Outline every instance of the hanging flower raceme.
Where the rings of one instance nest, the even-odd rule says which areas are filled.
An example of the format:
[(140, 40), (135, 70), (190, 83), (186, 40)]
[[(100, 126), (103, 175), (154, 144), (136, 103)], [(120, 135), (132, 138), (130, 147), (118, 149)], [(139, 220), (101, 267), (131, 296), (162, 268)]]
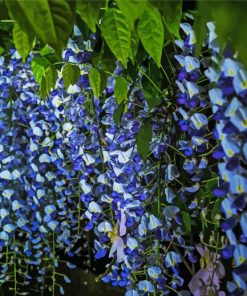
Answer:
[[(52, 273), (53, 280), (56, 281), (56, 269), (59, 263), (58, 252), (64, 252), (71, 257), (81, 251), (74, 248), (78, 240), (82, 236), (81, 213), (81, 196), (80, 179), (84, 179), (81, 173), (82, 167), (87, 176), (86, 166), (78, 159), (82, 157), (83, 151), (93, 149), (94, 154), (98, 153), (95, 143), (96, 134), (91, 127), (94, 127), (93, 118), (88, 116), (86, 123), (80, 119), (87, 113), (86, 109), (83, 105), (85, 98), (83, 91), (87, 92), (88, 85), (84, 78), (78, 84), (65, 91), (63, 82), (60, 78), (56, 84), (56, 88), (44, 102), (36, 95), (38, 88), (30, 69), (30, 63), (33, 57), (29, 57), (26, 65), (22, 63), (18, 54), (15, 50), (11, 50), (11, 57), (9, 61), (1, 59), (1, 95), (0, 104), (1, 108), (0, 167), (1, 213), (0, 217), (1, 229), (0, 242), (4, 257), (11, 259), (7, 264), (1, 264), (1, 282), (24, 276), (25, 285), (36, 279), (40, 284), (40, 289), (45, 289), (46, 285), (45, 275)], [(70, 42), (65, 55), (72, 57), (77, 54), (74, 50), (74, 43)], [(21, 292), (23, 288), (16, 286), (17, 292)], [(9, 268), (13, 269), (14, 264), (14, 271), (10, 273)], [(59, 285), (55, 282), (55, 286), (59, 289)], [(61, 294), (64, 289), (60, 288)]]
[[(245, 222), (246, 196), (246, 161), (247, 161), (245, 153), (246, 133), (247, 130), (245, 125), (246, 121), (246, 90), (245, 81), (247, 76), (244, 67), (231, 56), (226, 55), (222, 60), (218, 57), (220, 66), (216, 77), (212, 74), (215, 70), (213, 65), (207, 73), (208, 78), (216, 83), (216, 87), (209, 91), (209, 95), (212, 105), (213, 115), (216, 122), (216, 126), (213, 134), (215, 138), (219, 143), (218, 152), (215, 156), (219, 161), (218, 167), (220, 179), (219, 187), (213, 192), (218, 198), (222, 197), (221, 209), (226, 219), (221, 224), (222, 230), (226, 235), (228, 239), (228, 243), (221, 253), (222, 257), (226, 259), (233, 258), (235, 268), (233, 272), (233, 282), (227, 282), (229, 293), (242, 295), (246, 289), (244, 270), (246, 264), (247, 254), (245, 245), (247, 241), (246, 239)], [(235, 230), (240, 226), (241, 232)]]

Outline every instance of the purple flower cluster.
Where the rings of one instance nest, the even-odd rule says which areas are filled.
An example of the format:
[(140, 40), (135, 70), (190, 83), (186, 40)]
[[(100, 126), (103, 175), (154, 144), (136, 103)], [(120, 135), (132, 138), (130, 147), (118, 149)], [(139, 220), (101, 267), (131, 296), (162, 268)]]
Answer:
[[(188, 157), (184, 163), (184, 169), (188, 168), (187, 172), (193, 176), (198, 188), (197, 199), (189, 206), (201, 211), (200, 219), (207, 221), (207, 215), (210, 208), (204, 203), (205, 197), (208, 197), (207, 190), (202, 190), (206, 175), (208, 175), (207, 163), (212, 164), (208, 182), (219, 181), (211, 188), (214, 198), (214, 205), (221, 204), (221, 210), (225, 217), (221, 224), (222, 232), (226, 233), (227, 243), (220, 246), (218, 244), (219, 237), (215, 234), (214, 229), (211, 238), (218, 243), (209, 245), (217, 250), (221, 249), (221, 260), (233, 258), (235, 267), (233, 271), (233, 282), (228, 282), (227, 287), (230, 295), (242, 295), (246, 289), (246, 262), (247, 258), (246, 235), (246, 192), (247, 188), (246, 171), (246, 113), (247, 75), (244, 68), (232, 55), (231, 51), (226, 50), (223, 58), (220, 57), (214, 23), (207, 23), (209, 31), (206, 47), (211, 51), (211, 56), (202, 57), (200, 61), (193, 56), (194, 48), (192, 27), (186, 22), (180, 26), (187, 36), (185, 42), (177, 41), (184, 54), (174, 56), (182, 67), (179, 73), (177, 84), (180, 91), (177, 96), (178, 112), (182, 118), (179, 122), (180, 130), (192, 139), (187, 143), (184, 154)], [(193, 278), (189, 287), (193, 295), (205, 295), (208, 285), (205, 280), (210, 275), (201, 269)], [(211, 223), (217, 225), (221, 216), (218, 212), (215, 217), (211, 216)], [(212, 278), (210, 288), (216, 293), (218, 287)], [(195, 169), (196, 163), (203, 163), (203, 165)], [(198, 276), (205, 282), (202, 286)], [(213, 133), (208, 129), (209, 125), (213, 128)], [(218, 164), (218, 172), (213, 163)], [(201, 242), (205, 242), (201, 233)], [(213, 274), (217, 275), (217, 269)], [(201, 75), (203, 69), (204, 75)], [(222, 243), (224, 239), (222, 235)]]
[(210, 253), (206, 246), (204, 250), (201, 245), (197, 245), (197, 250), (200, 254), (200, 262), (201, 268), (192, 278), (189, 284), (189, 287), (193, 295), (197, 295), (200, 296), (209, 294), (223, 296), (227, 295), (223, 291), (219, 291), (220, 285), (220, 279), (224, 278), (225, 274), (225, 269), (222, 263), (219, 261), (220, 255), (214, 253)]
[[(93, 149), (93, 153), (97, 152), (97, 133), (93, 118), (86, 115), (87, 111), (84, 105), (86, 98), (81, 89), (87, 90), (88, 82), (83, 74), (77, 86), (71, 86), (66, 92), (61, 77), (57, 82), (55, 89), (45, 101), (37, 95), (38, 86), (33, 77), (30, 67), (31, 56), (26, 64), (22, 63), (19, 55), (15, 50), (11, 50), (9, 60), (1, 59), (0, 110), (1, 108), (0, 129), (0, 182), (1, 200), (0, 218), (1, 228), (0, 235), (1, 257), (3, 262), (1, 266), (1, 282), (14, 281), (13, 290), (17, 293), (22, 293), (24, 288), (16, 283), (17, 277), (26, 287), (33, 279), (40, 284), (40, 289), (45, 289), (47, 285), (52, 287), (53, 294), (56, 288), (63, 294), (63, 287), (56, 282), (56, 277), (61, 276), (56, 271), (60, 261), (58, 253), (62, 252), (70, 256), (80, 253), (80, 248), (75, 249), (78, 239), (82, 237), (82, 224), (81, 219), (82, 211), (80, 198), (81, 192), (80, 184), (89, 174), (82, 158), (86, 157), (83, 149)], [(74, 44), (71, 40), (65, 53), (74, 51)], [(51, 285), (48, 276), (53, 277)], [(69, 262), (68, 267), (74, 267)], [(70, 281), (65, 275), (65, 281)]]
[[(113, 96), (109, 97), (104, 103), (103, 108), (105, 115), (102, 119), (102, 123), (105, 127), (104, 140), (106, 144), (102, 149), (104, 165), (104, 173), (98, 177), (98, 182), (103, 183), (97, 188), (101, 188), (101, 197), (87, 205), (88, 209), (87, 214), (91, 224), (94, 221), (94, 231), (98, 238), (95, 242), (96, 252), (95, 257), (100, 258), (106, 254), (113, 259), (102, 279), (105, 282), (111, 282), (115, 286), (127, 286), (127, 296), (136, 293), (143, 294), (156, 291), (166, 291), (170, 284), (176, 287), (182, 285), (183, 281), (178, 274), (177, 264), (182, 261), (181, 256), (168, 248), (170, 240), (176, 239), (179, 245), (181, 239), (180, 220), (176, 214), (179, 209), (165, 204), (161, 200), (165, 195), (164, 186), (167, 179), (175, 177), (171, 163), (168, 166), (162, 156), (168, 148), (165, 142), (169, 143), (171, 137), (166, 134), (170, 129), (169, 119), (171, 122), (172, 116), (164, 116), (164, 108), (160, 106), (160, 115), (155, 114), (150, 118), (147, 104), (140, 90), (132, 89), (125, 106), (126, 111), (123, 115), (119, 130), (115, 125), (113, 119), (114, 111), (117, 105)], [(148, 121), (152, 127), (151, 153), (146, 162), (141, 159), (137, 152), (136, 137), (142, 125)], [(100, 214), (100, 219), (94, 220), (95, 212)], [(163, 127), (167, 121), (167, 132)], [(171, 195), (172, 191), (167, 189), (167, 194)], [(147, 271), (148, 279), (144, 280)], [(167, 168), (169, 174), (165, 174)]]
[(233, 295), (242, 295), (247, 288), (246, 284), (247, 236), (246, 230), (247, 226), (246, 203), (247, 181), (246, 167), (247, 161), (247, 146), (246, 142), (247, 136), (247, 83), (247, 73), (242, 65), (227, 51), (221, 60), (217, 55), (219, 67), (214, 70), (214, 63), (209, 69), (207, 75), (209, 79), (216, 86), (209, 90), (209, 95), (212, 106), (213, 118), (216, 122), (215, 128), (213, 132), (214, 138), (218, 141), (219, 145), (217, 149), (218, 169), (220, 179), (219, 186), (215, 189), (214, 193), (218, 198), (222, 198), (221, 206), (221, 210), (225, 217), (221, 224), (222, 231), (226, 234), (228, 241), (226, 246), (221, 253), (222, 258), (227, 259), (233, 258), (235, 268), (233, 271), (233, 282), (227, 282), (228, 291)]

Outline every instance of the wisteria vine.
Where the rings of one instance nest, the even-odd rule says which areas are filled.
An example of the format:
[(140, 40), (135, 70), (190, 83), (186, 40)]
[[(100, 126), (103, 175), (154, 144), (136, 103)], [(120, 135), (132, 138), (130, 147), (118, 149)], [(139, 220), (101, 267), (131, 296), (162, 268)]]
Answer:
[[(66, 90), (61, 74), (49, 96), (45, 101), (39, 97), (37, 84), (29, 67), (36, 53), (31, 54), (26, 63), (22, 62), (17, 51), (12, 48), (8, 58), (0, 57), (0, 204), (1, 283), (9, 282), (15, 295), (29, 295), (28, 286), (33, 282), (37, 283), (40, 291), (48, 288), (54, 296), (57, 289), (64, 295), (64, 289), (56, 278), (63, 277), (68, 284), (70, 279), (58, 271), (62, 252), (71, 257), (79, 255), (82, 249), (88, 249), (96, 259), (108, 258), (105, 272), (96, 278), (112, 285), (126, 288), (126, 296), (175, 294), (180, 295), (244, 295), (246, 288), (247, 249), (246, 245), (247, 229), (246, 199), (247, 185), (246, 169), (247, 161), (247, 73), (230, 48), (221, 55), (213, 23), (208, 23), (208, 35), (201, 58), (194, 57), (196, 37), (189, 23), (181, 23), (181, 40), (176, 41), (177, 54), (167, 54), (171, 73), (176, 73), (176, 79), (171, 78), (165, 92), (159, 89), (147, 73), (145, 65), (140, 66), (137, 80), (129, 82), (127, 99), (119, 106), (114, 95), (116, 77), (124, 75), (120, 64), (116, 64), (114, 72), (108, 79), (102, 99), (93, 96), (88, 74), (92, 66), (91, 62), (92, 50), (89, 45), (94, 41), (94, 35), (89, 42), (81, 42), (80, 33), (77, 28), (63, 55), (64, 61), (80, 66), (80, 81)], [(144, 77), (157, 87), (161, 97), (157, 105), (150, 108), (143, 89)], [(141, 132), (143, 127), (152, 135), (147, 160), (142, 159), (137, 146), (138, 137), (146, 137)], [(227, 276), (227, 285), (221, 284), (231, 266), (232, 277)], [(114, 118), (120, 114), (119, 126)], [(68, 260), (67, 265), (71, 268), (76, 267)]]

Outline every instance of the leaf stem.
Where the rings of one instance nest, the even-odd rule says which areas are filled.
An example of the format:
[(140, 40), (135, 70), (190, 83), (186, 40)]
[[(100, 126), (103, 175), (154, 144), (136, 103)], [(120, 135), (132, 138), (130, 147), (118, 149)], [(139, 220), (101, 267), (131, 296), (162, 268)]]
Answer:
[(154, 87), (158, 90), (161, 95), (162, 93), (162, 91), (160, 89), (154, 82), (146, 73), (139, 65), (138, 68), (142, 73), (145, 77), (146, 75), (146, 77)]
[(183, 262), (185, 266), (189, 272), (192, 276), (194, 275), (193, 272), (192, 268), (191, 268), (186, 260), (181, 254), (181, 253), (176, 245), (173, 245), (174, 250), (181, 255), (182, 259)]
[(169, 84), (171, 84), (171, 83), (170, 79), (163, 66), (161, 64), (161, 68)]

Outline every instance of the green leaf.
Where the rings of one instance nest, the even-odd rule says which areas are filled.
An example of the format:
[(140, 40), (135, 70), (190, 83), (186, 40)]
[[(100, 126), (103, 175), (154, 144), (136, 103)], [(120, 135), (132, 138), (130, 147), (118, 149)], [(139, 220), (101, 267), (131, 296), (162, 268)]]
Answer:
[(76, 10), (79, 15), (80, 15), (81, 19), (85, 22), (92, 32), (95, 32), (96, 30), (96, 24), (99, 18), (99, 16), (100, 8), (104, 6), (104, 1), (94, 0), (85, 1), (87, 0), (82, 0), (77, 3), (77, 7)]
[(56, 69), (52, 66), (48, 67), (45, 71), (44, 75), (45, 75), (46, 85), (46, 89), (48, 96), (50, 92), (53, 88), (54, 89), (56, 82), (58, 78), (58, 74)]
[(102, 70), (112, 73), (113, 73), (115, 68), (116, 68), (116, 64), (114, 63), (115, 61), (115, 57), (114, 59), (108, 58), (104, 58), (103, 60), (102, 58), (101, 65)]
[(28, 57), (29, 53), (32, 49), (34, 45), (34, 36), (31, 35), (33, 34), (28, 34), (19, 27), (18, 23), (15, 23), (13, 30), (13, 39), (16, 49), (21, 56), (24, 63), (27, 57)]
[(102, 19), (101, 28), (103, 36), (110, 49), (117, 59), (122, 62), (124, 67), (127, 68), (127, 61), (129, 57), (130, 53), (130, 38), (131, 32), (126, 22), (126, 20), (120, 10), (114, 9), (109, 9), (104, 15)]
[(145, 61), (148, 57), (148, 55), (143, 46), (141, 42), (139, 42), (138, 47), (137, 53), (136, 56), (136, 64), (139, 65), (137, 64), (142, 64), (144, 60)]
[[(88, 40), (89, 38), (90, 33), (92, 32), (89, 28), (87, 24), (82, 20), (81, 16), (77, 13), (76, 14), (76, 25), (77, 25), (79, 29), (82, 34), (82, 38), (83, 36), (84, 40)], [(97, 36), (96, 39), (97, 41)]]
[(180, 35), (179, 32), (182, 15), (182, 0), (177, 0), (179, 1), (166, 1), (165, 4), (165, 8), (166, 12), (164, 15), (166, 25), (170, 33), (172, 33), (176, 37), (180, 39)]
[(4, 1), (1, 0), (0, 3), (0, 20), (8, 20), (10, 18), (8, 14), (8, 10)]
[(78, 66), (68, 63), (67, 62), (63, 68), (62, 73), (62, 75), (63, 79), (66, 90), (68, 89), (70, 85), (74, 85), (79, 80), (80, 76), (80, 68)]
[(150, 109), (151, 109), (159, 105), (161, 100), (160, 101), (159, 93), (155, 88), (150, 85), (148, 86), (150, 87), (143, 89), (144, 96), (147, 102)]
[(0, 54), (1, 56), (4, 51), (4, 48), (2, 47), (0, 47)]
[(111, 73), (113, 73), (116, 67), (116, 59), (109, 47), (105, 42), (103, 46), (104, 47), (103, 50), (102, 58), (100, 62), (101, 68), (103, 71), (107, 71)]
[(159, 67), (161, 66), (161, 61), (162, 51), (164, 39), (164, 29), (161, 17), (159, 11), (156, 7), (149, 5), (147, 9), (145, 9), (139, 20), (138, 25), (138, 33), (143, 46), (148, 53), (154, 60)]
[(146, 160), (149, 150), (150, 143), (152, 138), (152, 129), (150, 123), (143, 124), (138, 134), (137, 135), (137, 148), (138, 152), (143, 160)]
[(180, 39), (180, 36), (179, 31), (182, 15), (182, 0), (172, 1), (167, 0), (163, 1), (152, 0), (151, 2), (161, 11), (167, 28), (169, 32), (175, 36), (175, 37)]
[(34, 58), (31, 63), (31, 68), (34, 76), (36, 80), (40, 85), (41, 83), (42, 78), (44, 75), (46, 67), (47, 69), (50, 65), (50, 62), (44, 57), (36, 57), (38, 58)]
[(186, 232), (191, 232), (191, 221), (190, 214), (186, 212), (183, 211), (182, 213), (183, 225), (185, 229)]
[(136, 65), (134, 65), (130, 63), (128, 64), (128, 68), (122, 71), (122, 76), (124, 77), (128, 77), (128, 80), (136, 81), (139, 80), (140, 77), (139, 70)]
[(22, 30), (26, 31), (28, 33), (32, 32), (32, 36), (33, 34), (33, 29), (30, 24), (27, 17), (24, 12), (18, 0), (14, 1), (6, 1), (4, 2), (6, 6), (8, 9), (8, 13), (11, 19), (16, 21)]
[(40, 55), (43, 56), (54, 54), (54, 50), (48, 45), (46, 44), (40, 51)]
[(128, 83), (124, 77), (117, 77), (115, 87), (114, 94), (119, 105), (123, 100), (125, 100), (127, 98), (128, 84)]
[[(148, 67), (146, 70), (146, 75), (143, 75), (142, 80), (142, 84), (144, 95), (150, 109), (159, 105), (161, 100), (160, 91), (158, 90), (162, 88), (163, 75), (162, 77), (161, 72), (156, 64), (153, 60), (149, 60)], [(151, 81), (155, 81), (156, 88), (155, 86), (149, 82)]]
[(138, 0), (127, 0), (129, 1), (123, 0), (116, 0), (118, 6), (126, 19), (131, 30), (133, 30), (135, 21), (137, 20), (143, 11), (146, 5), (146, 0), (142, 1)]
[(99, 49), (101, 50), (94, 50), (94, 52), (92, 54), (92, 63), (94, 67), (99, 67), (100, 63), (101, 64), (104, 52), (104, 43), (103, 43), (101, 48)]
[(113, 116), (114, 122), (117, 127), (120, 125), (121, 120), (124, 109), (124, 102), (122, 102), (116, 109), (114, 112)]
[(98, 51), (94, 51), (92, 58), (93, 65), (97, 68), (99, 68), (103, 70), (108, 72), (113, 73), (116, 67), (116, 63), (115, 56), (114, 56), (105, 42), (102, 42), (102, 46), (100, 50)]
[(98, 99), (101, 93), (101, 77), (100, 73), (97, 69), (93, 68), (90, 71), (89, 75), (89, 79), (90, 85), (93, 91), (94, 94)]
[(201, 51), (202, 45), (206, 37), (207, 30), (206, 27), (206, 20), (203, 18), (199, 16), (195, 19), (195, 20), (194, 24), (193, 29), (195, 33), (196, 38), (195, 49), (195, 56), (197, 57), (200, 55)]
[(41, 98), (44, 99), (47, 97), (47, 89), (45, 76), (42, 76), (40, 84), (40, 88), (39, 90)]
[(137, 33), (138, 32), (132, 31), (131, 33), (130, 50), (130, 58), (132, 62), (133, 66), (135, 63), (135, 58), (137, 53), (139, 42), (139, 37)]
[(6, 5), (7, 5), (10, 16), (17, 22), (21, 29), (25, 31), (27, 35), (33, 36), (33, 31), (39, 39), (45, 43), (49, 44), (51, 46), (60, 54), (64, 45), (65, 45), (72, 31), (74, 22), (74, 11), (72, 11), (72, 5), (69, 5), (69, 2), (65, 0), (54, 1), (44, 0), (27, 1), (25, 0), (18, 0), (14, 1), (6, 1)]

